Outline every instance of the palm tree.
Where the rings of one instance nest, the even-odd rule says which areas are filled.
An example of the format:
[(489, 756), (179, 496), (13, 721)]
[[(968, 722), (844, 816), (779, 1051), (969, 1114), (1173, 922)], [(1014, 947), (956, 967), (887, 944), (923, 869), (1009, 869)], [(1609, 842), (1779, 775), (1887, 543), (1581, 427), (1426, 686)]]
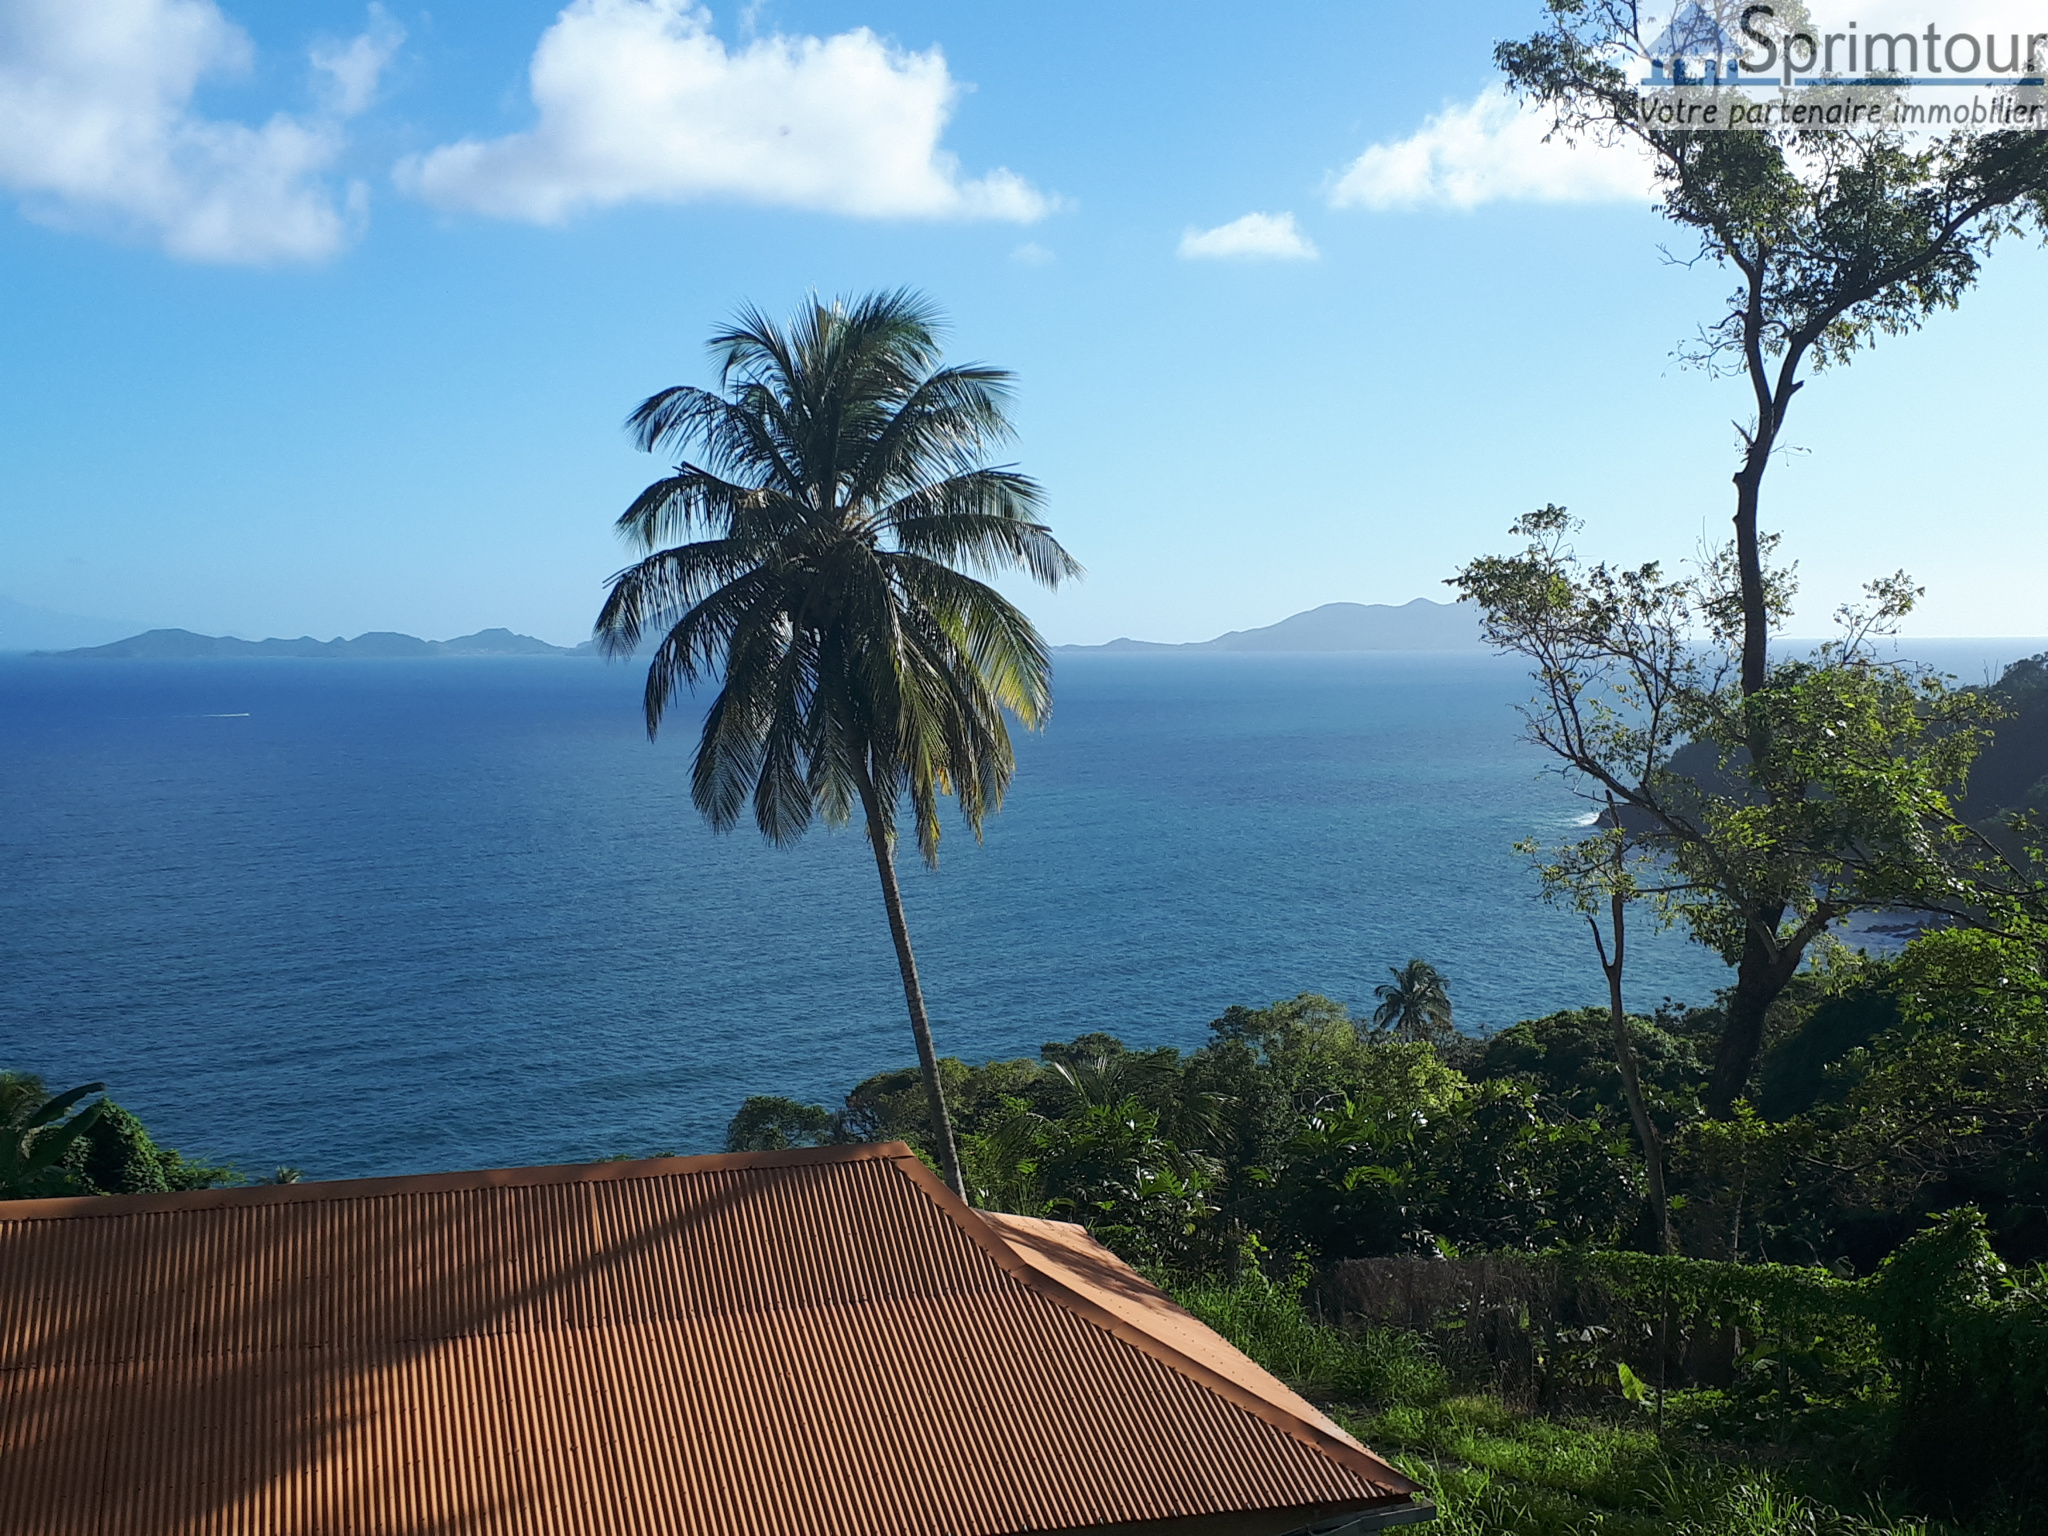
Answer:
[(1371, 1019), (1375, 1028), (1406, 1041), (1440, 1041), (1453, 1035), (1452, 1011), (1445, 978), (1432, 964), (1414, 957), (1405, 966), (1389, 968), (1394, 982), (1377, 986), (1373, 994), (1379, 1001)]
[(642, 451), (674, 450), (682, 462), (635, 498), (617, 526), (645, 557), (614, 577), (594, 632), (607, 655), (624, 656), (658, 633), (643, 698), (650, 738), (679, 690), (717, 678), (692, 765), (693, 801), (716, 830), (731, 830), (751, 800), (756, 826), (777, 845), (798, 840), (816, 817), (843, 826), (858, 805), (875, 860), (946, 1179), (966, 1195), (893, 861), (898, 806), (907, 797), (924, 861), (937, 864), (940, 796), (950, 793), (978, 839), (985, 814), (999, 807), (1015, 766), (1004, 713), (1035, 729), (1050, 711), (1050, 657), (1034, 626), (1011, 602), (971, 575), (1021, 570), (1049, 587), (1081, 570), (1036, 517), (1041, 491), (1028, 476), (983, 462), (989, 448), (1009, 438), (1010, 373), (981, 365), (939, 367), (938, 313), (926, 299), (904, 291), (827, 304), (814, 299), (783, 327), (748, 308), (710, 342), (720, 390), (675, 386), (646, 399), (627, 422)]
[(104, 1097), (65, 1119), (71, 1109), (89, 1095), (103, 1091), (103, 1083), (92, 1082), (51, 1097), (40, 1079), (28, 1073), (0, 1072), (0, 1199), (36, 1198), (77, 1192), (77, 1182), (62, 1163), (76, 1141), (97, 1122), (108, 1106)]

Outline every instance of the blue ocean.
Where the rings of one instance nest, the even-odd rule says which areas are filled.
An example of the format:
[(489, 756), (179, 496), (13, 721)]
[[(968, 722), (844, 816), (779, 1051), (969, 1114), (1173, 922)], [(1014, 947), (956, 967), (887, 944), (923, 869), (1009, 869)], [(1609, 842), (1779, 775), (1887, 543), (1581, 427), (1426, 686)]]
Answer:
[[(639, 672), (588, 660), (123, 662), (6, 658), (0, 679), (0, 1065), (37, 1071), (56, 1087), (98, 1078), (167, 1144), (259, 1174), (283, 1162), (323, 1178), (713, 1150), (745, 1094), (771, 1091), (832, 1103), (863, 1075), (915, 1060), (873, 869), (859, 834), (819, 830), (793, 849), (707, 830), (688, 802), (689, 712), (650, 746), (638, 719)], [(1567, 832), (1586, 810), (1517, 737), (1526, 673), (1487, 655), (1110, 655), (1063, 654), (1051, 725), (1019, 740), (1016, 785), (982, 842), (951, 826), (936, 873), (905, 861), (906, 900), (941, 1051), (980, 1062), (1095, 1029), (1144, 1045), (1198, 1046), (1222, 1009), (1317, 990), (1365, 1008), (1390, 966), (1420, 955), (1447, 973), (1460, 1026), (1483, 1029), (1604, 995), (1584, 926), (1543, 906), (1514, 842)], [(1672, 934), (1643, 941), (1631, 957), (1630, 1005), (1706, 1000), (1727, 978), (1717, 959)]]

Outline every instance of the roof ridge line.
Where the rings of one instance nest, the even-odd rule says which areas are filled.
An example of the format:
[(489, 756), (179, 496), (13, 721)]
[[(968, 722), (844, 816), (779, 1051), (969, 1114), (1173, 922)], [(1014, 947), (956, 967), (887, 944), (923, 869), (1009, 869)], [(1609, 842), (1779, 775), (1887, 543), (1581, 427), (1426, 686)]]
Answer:
[(230, 1185), (202, 1189), (121, 1195), (83, 1195), (0, 1201), (0, 1225), (18, 1221), (105, 1217), (250, 1205), (292, 1204), (383, 1198), (400, 1195), (606, 1182), (645, 1178), (684, 1176), (732, 1170), (883, 1160), (914, 1153), (901, 1141), (890, 1142), (549, 1165), (311, 1181), (283, 1184)]
[(1343, 1440), (1285, 1410), (1144, 1329), (1119, 1316), (1018, 1255), (1005, 1238), (949, 1187), (906, 1143), (880, 1144), (903, 1173), (919, 1184), (958, 1227), (1014, 1279), (1257, 1418), (1327, 1456), (1376, 1485), (1392, 1488), (1406, 1485), (1389, 1498), (1411, 1498), (1422, 1491), (1419, 1484), (1373, 1454)]

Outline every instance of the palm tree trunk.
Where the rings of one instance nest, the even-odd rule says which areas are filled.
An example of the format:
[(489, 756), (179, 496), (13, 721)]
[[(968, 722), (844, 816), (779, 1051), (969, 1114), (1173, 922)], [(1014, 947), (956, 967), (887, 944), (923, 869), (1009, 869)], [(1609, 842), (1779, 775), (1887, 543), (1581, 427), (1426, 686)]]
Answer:
[(964, 1201), (967, 1194), (903, 907), (893, 860), (893, 832), (883, 817), (878, 795), (865, 761), (856, 762), (855, 772), (877, 868), (926, 1090), (933, 1131), (947, 1182)]

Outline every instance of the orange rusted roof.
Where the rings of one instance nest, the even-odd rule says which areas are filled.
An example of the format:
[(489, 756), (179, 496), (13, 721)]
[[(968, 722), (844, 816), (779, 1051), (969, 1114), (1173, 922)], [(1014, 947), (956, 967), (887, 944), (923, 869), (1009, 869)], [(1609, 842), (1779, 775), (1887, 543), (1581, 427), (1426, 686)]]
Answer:
[(311, 1536), (618, 1536), (785, 1532), (896, 1536), (1067, 1531), (1279, 1534), (1356, 1511), (1375, 1523), (1426, 1515), (1410, 1483), (1074, 1228), (970, 1211), (900, 1144), (142, 1196), (0, 1203), (0, 1522), (11, 1536)]

